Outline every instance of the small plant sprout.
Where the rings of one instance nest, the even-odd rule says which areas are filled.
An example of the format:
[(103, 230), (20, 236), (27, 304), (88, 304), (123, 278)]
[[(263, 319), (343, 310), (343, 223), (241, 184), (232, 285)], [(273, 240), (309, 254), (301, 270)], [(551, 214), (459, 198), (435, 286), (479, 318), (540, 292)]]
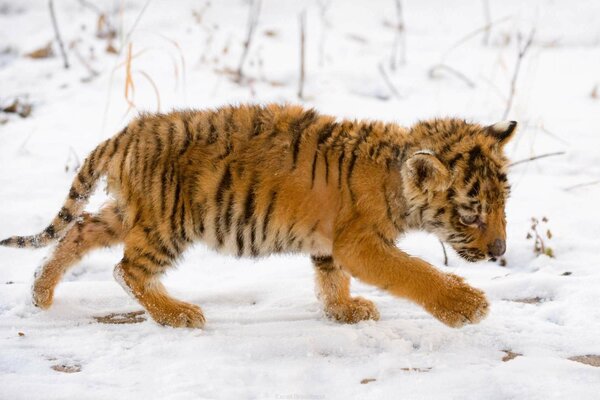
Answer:
[(550, 229), (547, 227), (548, 219), (547, 217), (542, 217), (540, 220), (532, 216), (531, 221), (531, 225), (530, 229), (527, 234), (526, 239), (533, 239), (534, 243), (533, 250), (537, 257), (542, 254), (550, 257), (554, 257), (554, 252), (552, 248), (548, 245), (548, 241), (552, 240), (553, 235)]

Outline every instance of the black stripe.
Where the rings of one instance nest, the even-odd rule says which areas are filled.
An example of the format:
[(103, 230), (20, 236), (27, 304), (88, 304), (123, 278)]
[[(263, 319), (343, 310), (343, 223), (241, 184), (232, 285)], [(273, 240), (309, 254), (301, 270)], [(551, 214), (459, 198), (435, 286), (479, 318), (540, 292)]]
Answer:
[(173, 250), (169, 248), (164, 244), (165, 242), (155, 230), (149, 227), (143, 227), (144, 231), (146, 234), (146, 239), (150, 241), (154, 249), (166, 258), (172, 260), (176, 258), (178, 254), (176, 250), (177, 249)]
[(308, 129), (314, 122), (317, 117), (317, 113), (312, 109), (305, 112), (293, 123), (291, 127), (292, 135), (292, 168), (295, 168), (297, 161), (299, 153), (302, 135), (306, 129)]
[(250, 242), (251, 254), (253, 257), (257, 257), (259, 253), (259, 252), (256, 246), (256, 218), (253, 218), (251, 225), (250, 232)]
[(215, 198), (216, 205), (219, 210), (223, 203), (224, 198), (224, 194), (230, 187), (232, 183), (232, 177), (229, 163), (225, 168), (225, 170), (223, 174), (216, 193)]
[(153, 275), (156, 273), (155, 272), (150, 270), (149, 268), (142, 264), (136, 262), (130, 261), (126, 264), (130, 267), (137, 269), (146, 275)]
[(183, 143), (180, 150), (179, 155), (182, 156), (187, 150), (191, 142), (192, 133), (189, 126), (189, 118), (185, 116), (182, 116), (182, 118), (184, 126), (184, 136)]
[(204, 221), (206, 210), (204, 204), (195, 204), (193, 207), (193, 220), (194, 232), (199, 236), (203, 236), (205, 229)]
[(470, 197), (474, 197), (478, 195), (480, 190), (480, 184), (478, 180), (476, 180), (473, 184), (470, 190), (468, 191), (467, 196)]
[(341, 153), (338, 159), (338, 188), (340, 188), (341, 190), (342, 180), (343, 164), (345, 156), (345, 153), (343, 149), (342, 148)]
[(313, 188), (315, 179), (316, 169), (318, 154), (318, 153), (319, 152), (315, 151), (312, 164), (311, 177), (311, 189)]
[(218, 111), (216, 112), (211, 114), (208, 118), (209, 128), (209, 132), (206, 141), (206, 143), (210, 145), (215, 143), (217, 139), (217, 134), (215, 125), (213, 120), (215, 115)]
[(467, 183), (470, 179), (474, 173), (476, 168), (476, 162), (482, 155), (482, 149), (478, 145), (469, 151), (468, 156), (468, 160), (464, 178), (464, 182)]
[(236, 236), (237, 253), (238, 257), (241, 257), (244, 253), (244, 226), (242, 222), (243, 221), (238, 221), (236, 231), (237, 229)]
[(64, 207), (62, 207), (58, 214), (58, 217), (62, 220), (67, 223), (70, 223), (73, 219), (73, 217), (69, 210)]
[(244, 223), (247, 224), (250, 219), (253, 215), (255, 211), (255, 199), (256, 179), (257, 178), (253, 177), (249, 186), (248, 191), (246, 197), (244, 208)]
[(277, 195), (278, 195), (276, 191), (271, 191), (268, 206), (263, 219), (262, 230), (262, 239), (265, 243), (268, 232), (268, 226), (270, 222), (273, 211), (274, 211), (275, 203), (277, 199)]
[(325, 124), (325, 125), (320, 131), (318, 135), (317, 144), (317, 149), (331, 136), (337, 124), (334, 122), (329, 122)]
[(101, 146), (98, 156), (98, 162), (101, 162), (110, 142), (110, 140), (106, 140)]
[(261, 107), (257, 106), (256, 108), (255, 106), (255, 112), (253, 117), (252, 126), (252, 132), (253, 136), (257, 136), (262, 132), (263, 128), (262, 114), (262, 110)]
[(56, 233), (55, 231), (55, 227), (51, 224), (45, 229), (44, 233), (50, 238), (54, 238)]
[(74, 187), (71, 187), (70, 191), (69, 192), (69, 198), (76, 201), (81, 200), (82, 197), (81, 196)]
[(120, 165), (119, 175), (119, 179), (122, 183), (123, 179), (123, 174), (126, 160), (130, 150), (133, 139), (133, 138), (130, 137), (124, 149), (123, 154)]
[(111, 160), (117, 152), (122, 135), (126, 134), (127, 130), (127, 126), (115, 137), (112, 140), (113, 147), (112, 148), (109, 156), (108, 157), (109, 160)]
[(233, 214), (234, 200), (234, 195), (232, 192), (229, 197), (229, 199), (226, 210), (224, 218), (224, 224), (225, 222), (224, 230), (227, 235), (230, 232), (231, 228)]

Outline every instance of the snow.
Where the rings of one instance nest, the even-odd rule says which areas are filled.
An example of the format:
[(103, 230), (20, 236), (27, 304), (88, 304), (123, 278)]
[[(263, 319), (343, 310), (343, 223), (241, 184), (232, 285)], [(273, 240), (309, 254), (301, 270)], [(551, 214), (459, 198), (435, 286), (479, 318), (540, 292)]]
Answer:
[[(389, 60), (394, 38), (395, 2), (263, 0), (257, 30), (243, 71), (253, 82), (240, 86), (218, 71), (237, 68), (246, 34), (247, 1), (151, 1), (140, 17), (145, 1), (94, 1), (101, 10), (111, 11), (115, 25), (132, 34), (134, 101), (139, 110), (156, 111), (158, 98), (145, 74), (158, 86), (161, 110), (182, 107), (205, 107), (244, 102), (296, 102), (299, 44), (298, 13), (307, 8), (306, 105), (341, 117), (382, 119), (407, 125), (426, 117), (454, 115), (488, 124), (501, 121), (516, 60), (518, 32), (526, 38), (535, 26), (535, 41), (522, 63), (513, 106), (507, 118), (520, 122), (516, 137), (506, 148), (513, 161), (560, 150), (566, 154), (517, 165), (511, 169), (512, 196), (507, 208), (508, 229), (506, 267), (490, 262), (468, 264), (451, 251), (447, 268), (437, 238), (416, 232), (400, 240), (399, 246), (484, 290), (491, 301), (491, 313), (482, 323), (455, 330), (441, 324), (417, 306), (355, 281), (352, 292), (376, 302), (382, 320), (342, 326), (326, 319), (315, 296), (312, 269), (306, 256), (277, 256), (256, 261), (220, 256), (198, 244), (163, 281), (176, 297), (202, 306), (208, 321), (204, 330), (166, 328), (148, 320), (133, 324), (103, 324), (93, 317), (141, 310), (111, 275), (122, 249), (101, 250), (85, 258), (58, 286), (53, 307), (43, 312), (30, 304), (30, 288), (34, 271), (51, 249), (28, 251), (0, 247), (0, 399), (133, 398), (182, 399), (332, 399), (341, 398), (564, 399), (597, 399), (600, 392), (600, 369), (567, 358), (600, 352), (600, 268), (598, 208), (600, 184), (582, 185), (600, 180), (600, 100), (589, 95), (599, 83), (600, 5), (597, 1), (515, 0), (489, 2), (493, 25), (488, 46), (483, 46), (481, 33), (455, 46), (457, 42), (485, 24), (483, 1), (404, 1), (407, 64), (390, 71)], [(124, 98), (126, 49), (119, 57), (105, 52), (106, 40), (95, 38), (97, 14), (74, 0), (55, 1), (56, 13), (72, 66), (64, 71), (60, 57), (32, 60), (22, 55), (45, 45), (54, 37), (46, 2), (23, 0), (16, 4), (0, 1), (0, 106), (18, 95), (34, 105), (28, 119), (0, 112), (0, 163), (0, 237), (36, 233), (58, 212), (79, 161), (102, 140), (115, 133), (135, 115)], [(533, 218), (545, 217), (539, 232), (551, 229), (554, 258), (534, 254), (532, 240), (525, 239)], [(448, 72), (431, 79), (428, 69), (439, 62), (458, 70), (475, 83), (474, 89)], [(381, 63), (399, 95), (394, 95), (378, 71)], [(77, 57), (76, 51), (100, 74), (95, 79)], [(89, 206), (96, 209), (106, 198), (100, 189)], [(504, 363), (505, 350), (522, 355)], [(66, 373), (50, 368), (57, 365), (76, 372)]]

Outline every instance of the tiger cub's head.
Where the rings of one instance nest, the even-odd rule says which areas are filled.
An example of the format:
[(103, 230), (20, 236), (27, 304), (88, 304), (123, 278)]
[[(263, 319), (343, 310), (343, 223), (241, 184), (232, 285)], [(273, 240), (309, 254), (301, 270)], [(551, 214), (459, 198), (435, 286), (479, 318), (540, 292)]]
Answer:
[(503, 152), (503, 146), (513, 137), (517, 124), (513, 121), (500, 122), (490, 126), (483, 126), (456, 119), (438, 119), (417, 123), (411, 130), (411, 150), (401, 168), (404, 195), (408, 202), (410, 216), (418, 226), (436, 235), (454, 248), (461, 257), (469, 261), (476, 261), (503, 255), (506, 248), (506, 234), (505, 203), (510, 191), (506, 172), (508, 161)]

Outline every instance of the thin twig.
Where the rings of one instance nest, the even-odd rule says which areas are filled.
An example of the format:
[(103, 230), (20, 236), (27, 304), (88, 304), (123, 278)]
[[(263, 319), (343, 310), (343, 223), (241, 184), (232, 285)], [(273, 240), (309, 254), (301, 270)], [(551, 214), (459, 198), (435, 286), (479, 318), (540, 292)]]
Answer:
[(600, 180), (596, 180), (594, 181), (583, 183), (578, 184), (564, 188), (565, 191), (569, 191), (583, 187), (591, 186), (593, 185), (600, 184)]
[(483, 32), (485, 32), (492, 28), (493, 26), (506, 21), (512, 18), (511, 16), (507, 16), (491, 22), (490, 22), (485, 25), (478, 28), (468, 33), (462, 37), (457, 41), (443, 54), (441, 58), (442, 62), (447, 58), (452, 51), (471, 39)]
[(535, 27), (531, 32), (525, 44), (521, 47), (519, 42), (519, 50), (517, 58), (515, 67), (511, 81), (509, 94), (505, 110), (502, 119), (506, 119), (511, 110), (514, 98), (516, 91), (516, 85), (522, 61), (526, 55), (533, 41), (535, 33)]
[(554, 156), (563, 155), (567, 153), (563, 151), (559, 151), (561, 152), (556, 152), (544, 154), (538, 156), (534, 156), (529, 158), (517, 161), (509, 164), (508, 167), (510, 167), (524, 163), (544, 158)]
[(244, 42), (243, 51), (240, 60), (236, 75), (236, 80), (239, 84), (242, 80), (243, 76), (243, 66), (249, 51), (257, 24), (260, 11), (261, 4), (261, 0), (251, 0), (250, 4), (248, 20), (247, 33), (246, 39)]
[(398, 99), (401, 99), (402, 97), (397, 90), (391, 81), (385, 70), (385, 69), (382, 63), (380, 63), (378, 67), (379, 71), (382, 76), (384, 81), (390, 90), (393, 95)]
[[(397, 65), (397, 60), (399, 59), (401, 65), (406, 64), (406, 47), (405, 26), (403, 13), (402, 0), (395, 0), (396, 8), (396, 12), (397, 22), (392, 50), (390, 62), (390, 69), (395, 72)], [(397, 55), (400, 51), (400, 56)]]
[(475, 88), (476, 84), (464, 74), (457, 70), (445, 64), (438, 64), (431, 67), (429, 71), (429, 76), (432, 78), (436, 78), (438, 77), (436, 73), (438, 71), (445, 71), (465, 82), (465, 84), (471, 88)]
[(149, 5), (151, 1), (152, 0), (147, 0), (139, 14), (137, 15), (136, 19), (130, 29), (127, 33), (123, 42), (122, 43), (121, 47), (118, 52), (118, 55), (120, 55), (125, 47), (129, 43), (130, 39), (130, 38), (141, 19), (142, 16)]
[(304, 94), (305, 68), (305, 53), (306, 31), (306, 10), (303, 10), (299, 16), (300, 34), (300, 73), (298, 93), (298, 99), (304, 99)]
[(446, 249), (444, 243), (440, 240), (438, 239), (443, 251), (444, 259), (444, 265), (447, 266), (448, 266), (448, 258)]
[(69, 64), (66, 52), (65, 51), (63, 42), (61, 37), (56, 18), (54, 9), (53, 0), (49, 0), (48, 4), (49, 6), (50, 13), (53, 26), (56, 38), (58, 42), (60, 51), (62, 56), (65, 69), (69, 69)]

